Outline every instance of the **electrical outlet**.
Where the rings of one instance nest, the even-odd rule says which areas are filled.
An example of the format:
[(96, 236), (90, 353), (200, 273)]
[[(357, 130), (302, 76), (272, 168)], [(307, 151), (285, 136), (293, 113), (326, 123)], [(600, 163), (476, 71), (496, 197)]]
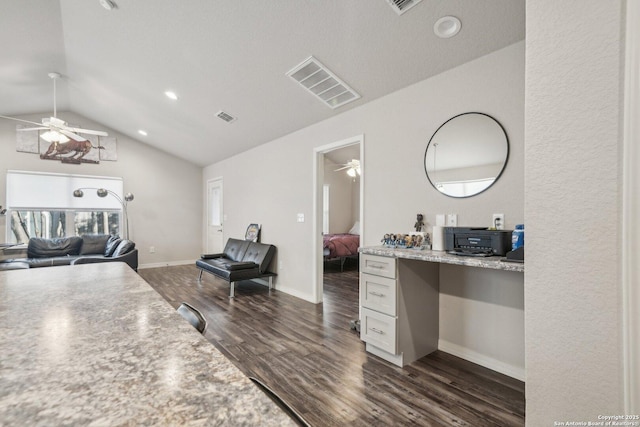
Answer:
[(447, 214), (446, 219), (446, 225), (450, 227), (456, 227), (457, 225), (457, 214)]
[(153, 253), (152, 254), (156, 252), (156, 250), (154, 246), (150, 246), (149, 251), (149, 253)]
[(503, 230), (504, 228), (504, 214), (500, 213), (496, 214), (493, 214), (493, 219), (491, 227), (496, 229), (499, 230)]
[(493, 214), (493, 221), (491, 221), (491, 228), (495, 228), (497, 230), (504, 230), (504, 214)]
[(298, 213), (297, 216), (297, 222), (300, 222), (301, 223), (305, 221), (304, 213)]

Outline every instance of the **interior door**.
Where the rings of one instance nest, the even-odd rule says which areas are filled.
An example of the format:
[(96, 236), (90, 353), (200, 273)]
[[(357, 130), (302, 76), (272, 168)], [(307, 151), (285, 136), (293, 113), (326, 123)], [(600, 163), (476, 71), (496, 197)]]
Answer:
[(224, 242), (223, 241), (223, 183), (222, 178), (207, 181), (207, 253), (219, 253), (223, 251)]

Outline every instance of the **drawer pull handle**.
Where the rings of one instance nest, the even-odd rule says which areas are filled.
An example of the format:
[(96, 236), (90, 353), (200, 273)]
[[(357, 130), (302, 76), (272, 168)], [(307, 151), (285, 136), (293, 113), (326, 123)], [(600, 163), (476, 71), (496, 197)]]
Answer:
[(385, 294), (372, 291), (369, 291), (369, 295), (370, 294), (374, 296), (383, 297), (385, 296)]
[(373, 265), (369, 265), (369, 267), (377, 269), (383, 269), (384, 267), (385, 266), (375, 265), (371, 264)]
[(381, 335), (384, 334), (384, 331), (380, 330), (376, 328), (371, 328), (369, 329), (373, 332)]

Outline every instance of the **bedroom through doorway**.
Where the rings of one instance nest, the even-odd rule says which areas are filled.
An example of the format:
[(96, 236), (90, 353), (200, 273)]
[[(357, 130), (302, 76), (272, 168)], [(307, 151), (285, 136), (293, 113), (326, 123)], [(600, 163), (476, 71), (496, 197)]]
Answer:
[(316, 149), (315, 223), (318, 239), (315, 246), (317, 251), (316, 262), (316, 294), (317, 302), (322, 302), (325, 312), (346, 328), (350, 328), (350, 322), (359, 318), (359, 257), (358, 250), (361, 244), (362, 221), (363, 157), (363, 135)]

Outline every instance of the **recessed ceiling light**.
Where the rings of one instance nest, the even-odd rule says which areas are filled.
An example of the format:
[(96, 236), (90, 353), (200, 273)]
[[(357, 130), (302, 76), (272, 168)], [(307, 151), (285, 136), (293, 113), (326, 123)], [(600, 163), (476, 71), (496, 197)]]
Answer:
[(138, 133), (141, 135), (146, 136), (148, 135), (147, 131), (143, 130), (138, 130)]
[(460, 31), (461, 27), (461, 21), (457, 18), (453, 16), (444, 16), (436, 21), (434, 25), (434, 32), (438, 37), (443, 38), (449, 38), (455, 36)]
[(102, 6), (103, 7), (108, 10), (116, 9), (117, 7), (116, 3), (111, 0), (99, 0), (99, 2)]
[(178, 98), (177, 94), (171, 91), (166, 91), (165, 94), (167, 97), (173, 100), (177, 100)]

